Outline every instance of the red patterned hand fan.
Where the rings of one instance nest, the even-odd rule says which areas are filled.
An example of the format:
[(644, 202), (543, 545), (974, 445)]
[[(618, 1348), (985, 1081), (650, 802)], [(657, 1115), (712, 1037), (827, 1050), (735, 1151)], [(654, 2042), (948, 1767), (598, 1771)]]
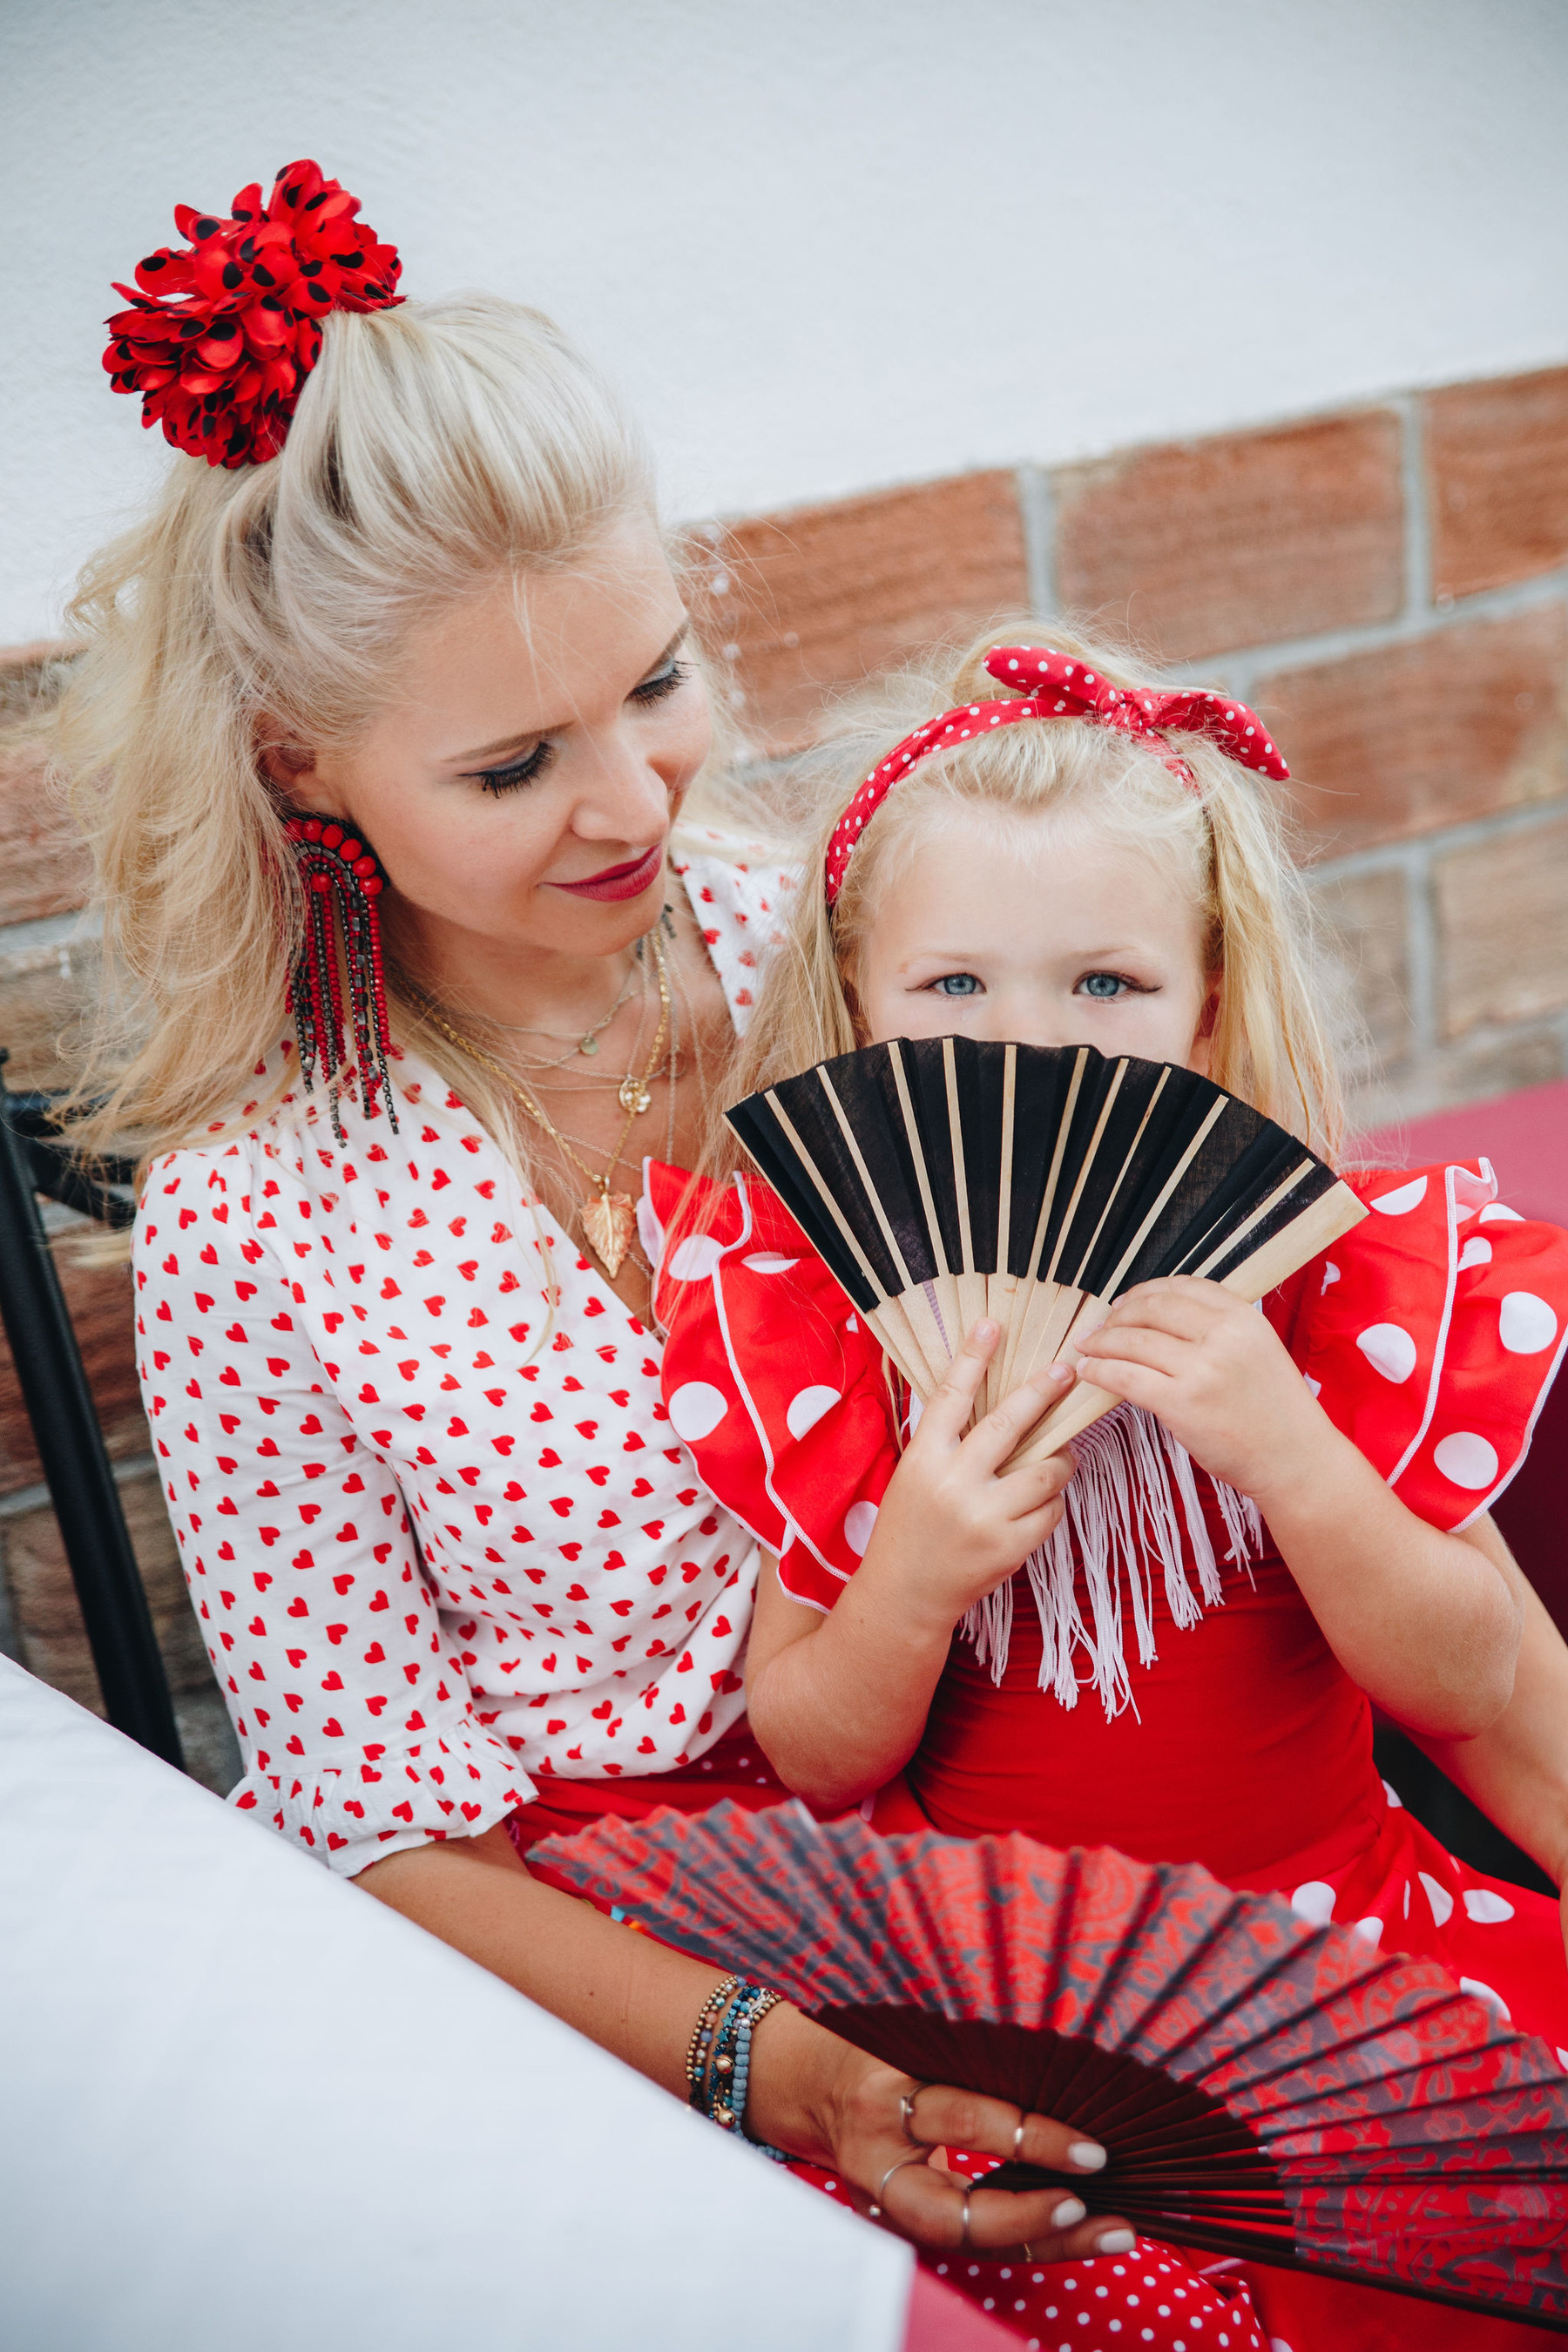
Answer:
[[(1483, 2309), (1568, 2334), (1568, 2081), (1544, 2044), (1510, 2031), (1434, 1961), (1382, 1953), (1349, 1930), (1305, 1926), (1279, 1896), (1230, 1893), (1198, 1865), (1142, 1865), (1104, 1848), (1058, 1853), (1022, 1838), (879, 1837), (856, 1819), (821, 1825), (795, 1804), (752, 1814), (726, 1802), (698, 1817), (666, 1811), (634, 1824), (609, 1818), (579, 1835), (536, 1845), (530, 1864), (712, 1964), (761, 1976), (846, 2038), (914, 2075), (985, 2091), (1090, 2133), (1110, 2151), (1104, 2173), (1061, 2183), (1152, 2236)], [(1054, 2176), (1010, 2164), (992, 2177), (999, 2187), (1041, 2186)]]

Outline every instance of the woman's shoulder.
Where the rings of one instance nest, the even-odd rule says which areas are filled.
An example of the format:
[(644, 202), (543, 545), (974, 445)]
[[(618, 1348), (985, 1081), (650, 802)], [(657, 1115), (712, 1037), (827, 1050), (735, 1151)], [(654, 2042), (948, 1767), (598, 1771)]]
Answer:
[(670, 865), (682, 882), (734, 1016), (737, 1031), (743, 1032), (753, 1004), (762, 964), (782, 930), (799, 885), (799, 867), (779, 845), (747, 840), (742, 834), (693, 821), (678, 825), (670, 839)]
[(1302, 1269), (1268, 1303), (1269, 1315), (1325, 1411), (1419, 1516), (1446, 1528), (1461, 1527), (1491, 1505), (1523, 1461), (1533, 1425), (1568, 1340), (1568, 1233), (1524, 1215), (1502, 1200), (1491, 1164), (1483, 1160), (1397, 1170), (1363, 1167), (1344, 1176), (1368, 1212), (1360, 1223)]

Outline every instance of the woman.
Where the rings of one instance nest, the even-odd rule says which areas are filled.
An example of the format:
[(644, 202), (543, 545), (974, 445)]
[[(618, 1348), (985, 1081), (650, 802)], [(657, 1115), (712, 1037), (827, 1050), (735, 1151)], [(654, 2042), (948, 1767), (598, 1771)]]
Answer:
[[(771, 2007), (531, 1876), (519, 1850), (562, 1811), (656, 1804), (781, 1794), (743, 1735), (739, 1665), (757, 1568), (755, 1547), (700, 1488), (661, 1408), (646, 1256), (627, 1225), (644, 1150), (689, 1160), (784, 879), (678, 822), (709, 755), (710, 717), (639, 445), (605, 384), (544, 319), (495, 300), (402, 305), (396, 259), (311, 163), (237, 197), (232, 219), (180, 213), (190, 245), (144, 260), (105, 362), (182, 451), (151, 517), (91, 567), (72, 614), (88, 646), (58, 715), (59, 751), (94, 841), (107, 942), (132, 988), (108, 1102), (84, 1133), (139, 1136), (148, 1162), (134, 1247), (143, 1393), (195, 1603), (245, 1752), (237, 1801), (730, 2127), (831, 2168), (909, 2235), (943, 2247), (1032, 2245), (1037, 2260), (1131, 2247), (1131, 2233), (1060, 2193), (975, 2192), (918, 2158), (943, 2141), (1090, 2172), (1104, 2158), (1043, 2117), (896, 2074), (781, 2004)], [(749, 2099), (725, 2107), (720, 2059), (740, 2078), (753, 2029)], [(342, 953), (317, 919), (338, 896), (350, 910)], [(356, 1013), (336, 1072), (343, 988)]]

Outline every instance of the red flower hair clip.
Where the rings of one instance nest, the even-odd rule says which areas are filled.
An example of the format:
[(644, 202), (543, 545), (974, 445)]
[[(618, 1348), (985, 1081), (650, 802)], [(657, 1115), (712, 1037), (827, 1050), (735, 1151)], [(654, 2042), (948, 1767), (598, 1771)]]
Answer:
[(107, 320), (111, 340), (102, 360), (115, 391), (142, 394), (144, 426), (161, 421), (166, 440), (182, 450), (228, 468), (271, 459), (280, 449), (304, 381), (321, 355), (322, 319), (334, 310), (371, 311), (395, 305), (402, 264), (395, 249), (354, 218), (360, 202), (308, 160), (283, 168), (265, 205), (259, 182), (238, 192), (228, 219), (176, 205), (174, 223), (189, 245), (158, 249), (136, 265), (136, 288), (115, 284), (132, 307)]

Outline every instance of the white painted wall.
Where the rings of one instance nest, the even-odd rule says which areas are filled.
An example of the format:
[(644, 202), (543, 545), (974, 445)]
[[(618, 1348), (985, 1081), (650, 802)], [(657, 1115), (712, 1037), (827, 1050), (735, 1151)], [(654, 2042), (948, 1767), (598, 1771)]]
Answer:
[(8, 0), (0, 13), (0, 240), (5, 279), (0, 355), (0, 643), (47, 631), (74, 565), (163, 462), (132, 401), (110, 397), (98, 366), (110, 280), (171, 236), (175, 200), (224, 209), (237, 186), (307, 153), (363, 196), (367, 218), (403, 249), (408, 292), (480, 285), (541, 302), (590, 343), (628, 385), (660, 448), (672, 513), (748, 510), (994, 463), (1063, 460), (1134, 442), (1267, 420), (1407, 386), (1568, 359), (1568, 10), (1560, 0)]

